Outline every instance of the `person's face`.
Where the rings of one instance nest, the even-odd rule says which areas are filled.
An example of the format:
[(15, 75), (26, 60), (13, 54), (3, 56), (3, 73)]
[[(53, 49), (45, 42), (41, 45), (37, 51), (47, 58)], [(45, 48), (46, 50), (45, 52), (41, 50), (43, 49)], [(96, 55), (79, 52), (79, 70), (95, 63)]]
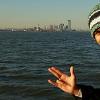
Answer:
[(95, 38), (96, 42), (100, 45), (100, 28), (96, 31)]

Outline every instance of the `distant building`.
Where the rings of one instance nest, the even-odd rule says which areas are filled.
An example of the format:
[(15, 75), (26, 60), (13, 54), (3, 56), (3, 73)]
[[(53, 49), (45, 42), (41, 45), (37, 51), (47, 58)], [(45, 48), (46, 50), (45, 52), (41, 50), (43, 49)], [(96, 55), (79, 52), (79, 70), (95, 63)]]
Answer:
[(71, 30), (71, 20), (68, 20), (68, 30)]
[(37, 27), (34, 27), (33, 30), (35, 33), (37, 31)]
[(60, 24), (59, 27), (59, 29), (61, 32), (64, 31), (64, 24)]
[(49, 28), (45, 25), (43, 30), (46, 32), (48, 29)]
[(68, 31), (68, 26), (67, 24), (64, 28), (64, 31)]
[(54, 26), (52, 25), (50, 25), (49, 31), (53, 32), (54, 30)]
[(55, 25), (54, 27), (54, 31), (57, 32), (59, 31), (59, 25)]

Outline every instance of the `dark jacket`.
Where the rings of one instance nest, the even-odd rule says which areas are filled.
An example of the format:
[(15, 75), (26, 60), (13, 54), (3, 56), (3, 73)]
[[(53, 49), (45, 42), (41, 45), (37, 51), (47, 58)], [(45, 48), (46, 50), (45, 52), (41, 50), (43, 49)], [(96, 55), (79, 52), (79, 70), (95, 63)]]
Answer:
[(81, 89), (82, 93), (82, 98), (75, 97), (75, 100), (100, 100), (100, 89), (96, 89), (95, 87), (95, 89), (91, 86), (79, 85), (77, 86)]

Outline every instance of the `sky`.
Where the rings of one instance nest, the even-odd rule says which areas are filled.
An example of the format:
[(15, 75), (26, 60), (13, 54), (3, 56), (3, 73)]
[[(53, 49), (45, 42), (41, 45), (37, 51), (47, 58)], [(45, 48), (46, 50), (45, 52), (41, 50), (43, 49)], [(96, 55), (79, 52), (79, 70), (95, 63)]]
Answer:
[(57, 25), (61, 23), (67, 24), (67, 20), (69, 20), (69, 18), (72, 22), (72, 27), (73, 29), (77, 29), (88, 30), (88, 15), (90, 11), (98, 2), (98, 0), (0, 0), (0, 28), (25, 28), (37, 26), (39, 24), (42, 28), (45, 25)]

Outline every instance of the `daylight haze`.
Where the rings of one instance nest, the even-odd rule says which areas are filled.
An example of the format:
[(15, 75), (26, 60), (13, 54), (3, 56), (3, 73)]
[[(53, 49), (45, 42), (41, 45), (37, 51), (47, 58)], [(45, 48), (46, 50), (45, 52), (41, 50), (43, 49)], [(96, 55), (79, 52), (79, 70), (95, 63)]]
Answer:
[(72, 22), (72, 28), (86, 30), (88, 30), (88, 26), (87, 23), (89, 11), (98, 3), (98, 0), (0, 0), (0, 28), (12, 28), (10, 27), (17, 28), (32, 27), (38, 25), (38, 24), (42, 26), (46, 25), (50, 25), (50, 24), (54, 25), (62, 23), (67, 23), (67, 19), (68, 21), (70, 19)]

